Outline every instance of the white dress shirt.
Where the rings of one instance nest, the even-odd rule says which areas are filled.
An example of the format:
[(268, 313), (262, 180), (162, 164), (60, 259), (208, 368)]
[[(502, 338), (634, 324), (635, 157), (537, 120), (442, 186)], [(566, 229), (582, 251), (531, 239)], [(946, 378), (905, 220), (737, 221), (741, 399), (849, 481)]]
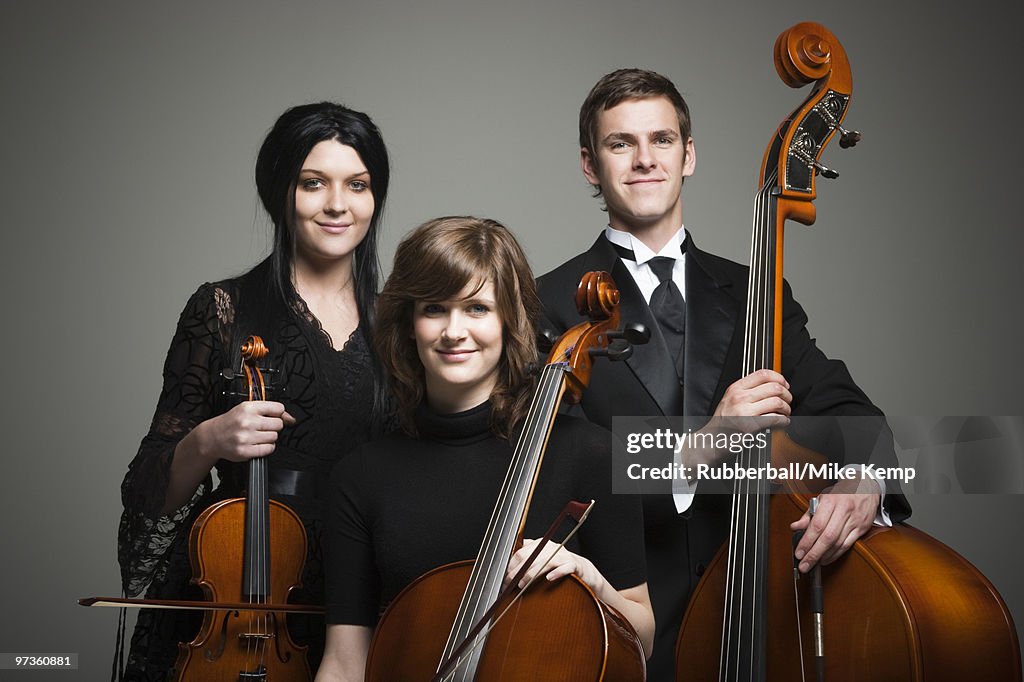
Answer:
[[(686, 265), (685, 252), (681, 249), (686, 239), (685, 226), (681, 227), (657, 253), (632, 234), (607, 226), (603, 235), (612, 243), (632, 251), (636, 259), (621, 258), (621, 262), (627, 269), (647, 302), (650, 303), (651, 298), (660, 281), (649, 265), (649, 261), (655, 257), (667, 257), (676, 260), (671, 277), (686, 301), (685, 270)], [(673, 480), (673, 498), (678, 513), (684, 512), (691, 506), (698, 481)], [(870, 470), (866, 470), (863, 465), (851, 464), (844, 468), (859, 469), (877, 482), (883, 499), (885, 494), (885, 481), (872, 475)], [(884, 508), (880, 503), (874, 524), (891, 527), (892, 522)]]

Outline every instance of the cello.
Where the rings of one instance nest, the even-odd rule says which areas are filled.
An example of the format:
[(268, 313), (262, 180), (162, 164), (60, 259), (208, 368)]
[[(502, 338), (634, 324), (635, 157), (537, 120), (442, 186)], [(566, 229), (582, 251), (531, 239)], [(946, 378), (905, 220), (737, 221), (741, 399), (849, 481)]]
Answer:
[[(995, 588), (973, 565), (937, 540), (906, 524), (872, 528), (838, 561), (822, 569), (824, 601), (829, 607), (822, 620), (815, 652), (809, 586), (795, 579), (791, 523), (802, 516), (810, 504), (810, 490), (770, 495), (749, 480), (735, 486), (729, 539), (708, 567), (692, 597), (681, 626), (676, 653), (676, 681), (807, 680), (805, 661), (819, 659), (818, 679), (906, 682), (1021, 681), (1020, 651), (1012, 618)], [(861, 134), (841, 127), (851, 96), (852, 79), (847, 55), (836, 37), (820, 24), (800, 23), (781, 33), (774, 46), (775, 67), (782, 80), (792, 88), (814, 83), (810, 96), (777, 128), (764, 155), (755, 205), (743, 374), (769, 367), (781, 372), (783, 226), (787, 219), (811, 225), (815, 221), (816, 174), (832, 179), (839, 175), (818, 161), (823, 149), (837, 131), (843, 148), (857, 144)], [(818, 457), (775, 430), (769, 446), (744, 453), (744, 465), (761, 466)], [(720, 652), (720, 656), (694, 655), (710, 651)]]
[[(545, 365), (476, 561), (463, 561), (436, 568), (411, 583), (391, 602), (376, 627), (367, 658), (365, 679), (372, 681), (424, 681), (441, 678), (447, 682), (542, 680), (644, 680), (646, 659), (635, 631), (622, 615), (599, 600), (574, 574), (555, 582), (542, 581), (509, 597), (498, 595), (510, 556), (519, 541), (549, 434), (562, 398), (577, 402), (589, 381), (593, 355), (623, 360), (631, 350), (630, 343), (643, 343), (644, 330), (619, 331), (618, 291), (608, 274), (592, 272), (584, 276), (575, 295), (578, 310), (592, 319), (568, 330), (554, 346)], [(488, 623), (491, 629), (481, 632), (480, 622)]]

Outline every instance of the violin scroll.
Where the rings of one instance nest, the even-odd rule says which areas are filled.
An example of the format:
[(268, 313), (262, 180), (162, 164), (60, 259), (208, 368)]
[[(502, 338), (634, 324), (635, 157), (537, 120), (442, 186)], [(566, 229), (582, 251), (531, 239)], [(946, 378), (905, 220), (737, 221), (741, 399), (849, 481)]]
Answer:
[(241, 347), (240, 352), (242, 357), (243, 363), (254, 361), (264, 358), (269, 352), (267, 347), (260, 336), (253, 335), (248, 337)]

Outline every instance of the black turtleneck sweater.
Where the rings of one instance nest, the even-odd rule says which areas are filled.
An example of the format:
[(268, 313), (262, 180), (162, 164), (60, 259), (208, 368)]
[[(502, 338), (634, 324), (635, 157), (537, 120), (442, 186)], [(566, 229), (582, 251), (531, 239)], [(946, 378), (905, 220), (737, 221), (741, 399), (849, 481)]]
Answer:
[[(475, 558), (512, 456), (510, 442), (497, 438), (489, 428), (490, 406), (489, 402), (466, 412), (444, 416), (422, 408), (417, 416), (418, 440), (397, 433), (354, 450), (336, 466), (332, 476), (325, 548), (328, 623), (374, 626), (387, 604), (407, 585), (427, 571), (447, 563)], [(630, 588), (646, 581), (641, 503), (637, 495), (612, 495), (611, 433), (582, 420), (559, 415), (551, 434), (525, 526), (525, 538), (541, 537), (569, 500), (598, 501), (587, 521), (567, 547), (591, 560), (615, 589)]]

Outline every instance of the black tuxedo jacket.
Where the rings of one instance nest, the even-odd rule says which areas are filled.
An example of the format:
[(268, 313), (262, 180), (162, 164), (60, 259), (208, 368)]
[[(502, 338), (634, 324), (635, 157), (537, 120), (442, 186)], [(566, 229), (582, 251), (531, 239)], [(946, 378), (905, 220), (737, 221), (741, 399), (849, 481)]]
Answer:
[[(611, 430), (613, 416), (711, 416), (728, 386), (741, 377), (748, 268), (697, 249), (688, 235), (684, 247), (686, 255), (685, 285), (686, 323), (682, 391), (674, 368), (678, 359), (671, 357), (647, 302), (610, 243), (602, 234), (590, 249), (537, 280), (544, 311), (541, 326), (559, 334), (581, 320), (573, 301), (581, 275), (594, 270), (610, 272), (621, 293), (622, 323), (641, 322), (652, 332), (649, 344), (637, 346), (625, 362), (595, 361), (590, 383), (581, 405), (587, 418)], [(701, 574), (727, 535), (730, 498), (725, 495), (697, 495), (687, 513), (677, 514), (667, 482), (664, 494), (645, 495), (644, 508), (649, 587), (657, 623), (654, 654), (649, 663), (649, 680), (672, 680), (675, 641), (687, 601)], [(883, 415), (854, 383), (843, 362), (828, 358), (820, 351), (806, 329), (807, 317), (785, 282), (783, 289), (783, 373), (791, 385), (793, 416), (879, 416)], [(823, 427), (817, 419), (804, 434), (796, 432), (797, 419), (789, 434), (803, 444), (844, 463), (868, 461), (895, 467), (891, 440), (873, 433), (872, 443), (850, 447), (849, 436)], [(895, 522), (907, 516), (910, 510), (901, 494), (887, 494), (886, 507)]]

